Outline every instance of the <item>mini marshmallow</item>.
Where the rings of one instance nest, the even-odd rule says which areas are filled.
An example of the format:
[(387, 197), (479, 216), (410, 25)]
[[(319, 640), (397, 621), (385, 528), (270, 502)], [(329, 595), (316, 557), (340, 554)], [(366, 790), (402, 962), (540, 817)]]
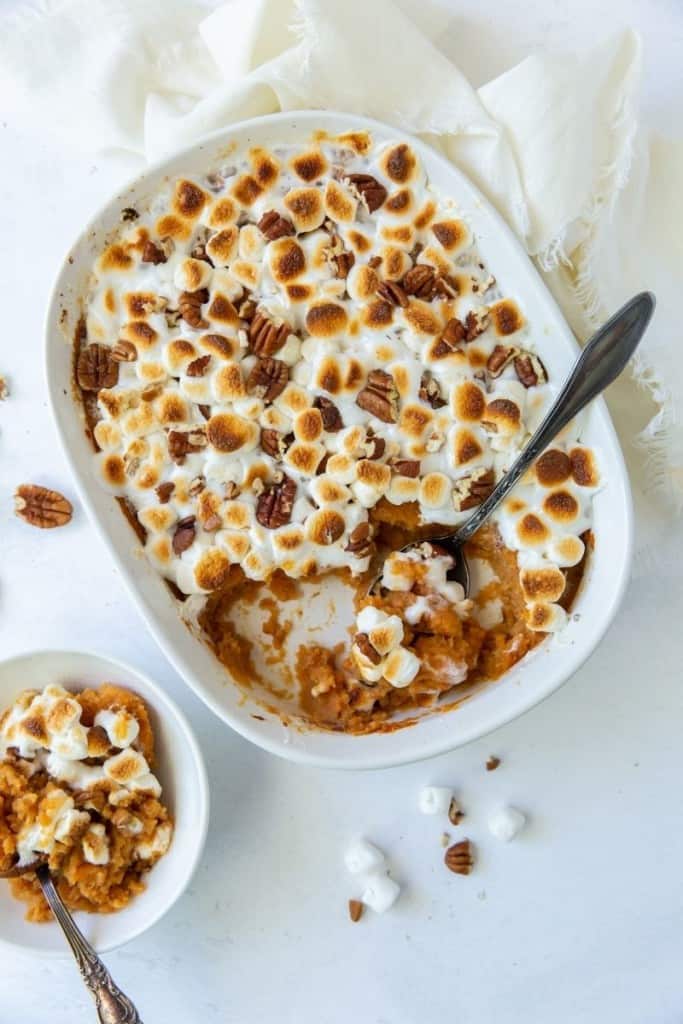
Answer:
[(376, 870), (385, 864), (385, 855), (381, 850), (364, 838), (358, 838), (348, 847), (344, 855), (345, 866), (350, 873), (355, 874), (368, 873)]
[(508, 805), (503, 805), (490, 814), (488, 820), (488, 826), (492, 835), (499, 840), (507, 842), (513, 839), (522, 829), (526, 822), (526, 817), (520, 810)]
[(90, 825), (88, 830), (83, 837), (82, 842), (84, 857), (87, 863), (94, 865), (106, 865), (109, 861), (109, 844), (104, 824), (100, 823), (95, 823)]
[(421, 661), (413, 652), (401, 646), (393, 650), (387, 657), (383, 665), (383, 677), (396, 688), (405, 688), (416, 678), (421, 666)]
[(104, 709), (95, 714), (94, 725), (103, 727), (111, 744), (118, 748), (129, 747), (135, 740), (139, 733), (139, 724), (136, 718), (124, 710), (115, 711), (111, 709)]
[(399, 897), (401, 889), (398, 883), (387, 875), (376, 875), (369, 879), (361, 898), (362, 903), (380, 915), (390, 909)]
[(174, 272), (174, 284), (179, 290), (184, 291), (194, 292), (206, 287), (211, 279), (212, 273), (211, 265), (203, 260), (198, 260), (191, 257), (178, 263)]
[(453, 798), (453, 792), (450, 788), (434, 786), (424, 786), (420, 792), (419, 797), (419, 809), (422, 813), (427, 815), (448, 814), (449, 809)]

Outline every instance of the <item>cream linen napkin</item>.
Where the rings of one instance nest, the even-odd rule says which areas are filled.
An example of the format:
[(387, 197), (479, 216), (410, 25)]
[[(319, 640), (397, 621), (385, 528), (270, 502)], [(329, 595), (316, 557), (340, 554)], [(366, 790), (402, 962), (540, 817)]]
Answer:
[(635, 290), (650, 288), (658, 295), (658, 312), (630, 377), (614, 387), (609, 401), (629, 462), (637, 503), (639, 548), (644, 551), (683, 505), (683, 368), (678, 351), (680, 329), (676, 303), (683, 264), (683, 143), (647, 137), (639, 129), (636, 112), (641, 62), (639, 38), (627, 31), (581, 56), (531, 57), (476, 91), (438, 46), (448, 16), (417, 0), (233, 0), (207, 13), (210, 4), (187, 0), (45, 0), (21, 5), (0, 26), (0, 81), (7, 101), (37, 117), (72, 146), (123, 150), (151, 160), (233, 121), (282, 109), (327, 108), (367, 114), (424, 137), (463, 169), (500, 210), (537, 263), (580, 339)]

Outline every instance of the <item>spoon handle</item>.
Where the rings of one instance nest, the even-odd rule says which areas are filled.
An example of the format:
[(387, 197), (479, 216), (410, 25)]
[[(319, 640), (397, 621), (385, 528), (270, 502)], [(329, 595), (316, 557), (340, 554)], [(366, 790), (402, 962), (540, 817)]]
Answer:
[(490, 495), (456, 533), (458, 543), (468, 540), (490, 516), (529, 467), (564, 427), (590, 402), (618, 377), (633, 354), (651, 318), (655, 303), (654, 296), (648, 292), (642, 292), (630, 300), (595, 333), (584, 348), (563, 388), (538, 428), (517, 459), (504, 475)]
[(80, 932), (58, 893), (47, 867), (41, 866), (36, 871), (43, 893), (73, 952), (86, 986), (94, 997), (100, 1024), (143, 1024), (133, 1004), (117, 987), (106, 968), (93, 949)]

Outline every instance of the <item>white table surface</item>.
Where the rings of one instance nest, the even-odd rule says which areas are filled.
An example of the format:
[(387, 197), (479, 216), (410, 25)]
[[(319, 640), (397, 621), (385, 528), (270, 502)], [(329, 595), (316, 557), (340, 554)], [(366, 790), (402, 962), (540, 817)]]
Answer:
[[(91, 648), (127, 659), (162, 681), (188, 714), (206, 750), (214, 806), (205, 857), (188, 892), (164, 920), (142, 938), (106, 958), (116, 978), (135, 1000), (146, 1024), (258, 1024), (468, 1022), (588, 1024), (666, 1024), (683, 1019), (682, 803), (679, 786), (683, 692), (680, 663), (683, 598), (679, 581), (682, 550), (673, 533), (662, 537), (668, 557), (657, 573), (639, 574), (609, 635), (582, 671), (549, 701), (487, 739), (428, 763), (372, 774), (325, 773), (284, 763), (248, 745), (213, 718), (177, 677), (144, 628), (119, 578), (79, 507), (69, 528), (42, 534), (13, 518), (11, 493), (21, 481), (40, 482), (74, 494), (48, 413), (43, 379), (41, 324), (48, 286), (77, 224), (106, 197), (120, 175), (115, 165), (77, 161), (46, 135), (39, 116), (24, 124), (6, 104), (1, 112), (0, 217), (2, 300), (0, 370), (10, 377), (12, 400), (0, 407), (0, 651), (3, 657), (35, 647)], [(492, 0), (483, 6), (451, 0), (454, 17), (451, 49), (476, 85), (540, 47), (581, 48), (628, 23), (641, 30), (645, 41), (644, 118), (664, 132), (681, 133), (682, 115), (683, 9), (679, 0)], [(72, 963), (35, 963), (3, 949), (0, 965), (0, 1024), (72, 1024), (95, 1019)], [(392, 913), (349, 924), (345, 900), (357, 894), (340, 861), (345, 843), (360, 831), (386, 849), (405, 891)], [(479, 844), (479, 863), (469, 879), (451, 875), (441, 866), (440, 823), (416, 813), (416, 792), (428, 781), (455, 786), (469, 815), (461, 828)], [(485, 831), (486, 813), (503, 798), (530, 813), (530, 828), (511, 845), (500, 844)], [(483, 762), (492, 751), (504, 760), (497, 773), (486, 774)]]

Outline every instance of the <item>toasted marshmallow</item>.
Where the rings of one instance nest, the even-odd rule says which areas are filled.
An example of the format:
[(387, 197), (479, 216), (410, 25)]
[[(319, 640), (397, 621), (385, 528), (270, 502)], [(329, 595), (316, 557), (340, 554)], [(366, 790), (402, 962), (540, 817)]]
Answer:
[(136, 718), (124, 709), (119, 710), (105, 709), (98, 712), (94, 720), (94, 724), (104, 729), (112, 746), (122, 749), (131, 746), (139, 736), (139, 724)]
[(420, 659), (411, 651), (403, 647), (397, 647), (387, 657), (383, 666), (383, 676), (394, 688), (403, 688), (411, 684), (419, 672), (421, 665)]
[(83, 851), (86, 862), (95, 865), (105, 865), (109, 863), (110, 856), (109, 843), (104, 824), (100, 823), (93, 823), (89, 827), (82, 840)]
[(190, 257), (177, 264), (174, 274), (174, 283), (177, 288), (182, 291), (195, 292), (207, 286), (210, 282), (212, 273), (211, 266), (207, 262)]

